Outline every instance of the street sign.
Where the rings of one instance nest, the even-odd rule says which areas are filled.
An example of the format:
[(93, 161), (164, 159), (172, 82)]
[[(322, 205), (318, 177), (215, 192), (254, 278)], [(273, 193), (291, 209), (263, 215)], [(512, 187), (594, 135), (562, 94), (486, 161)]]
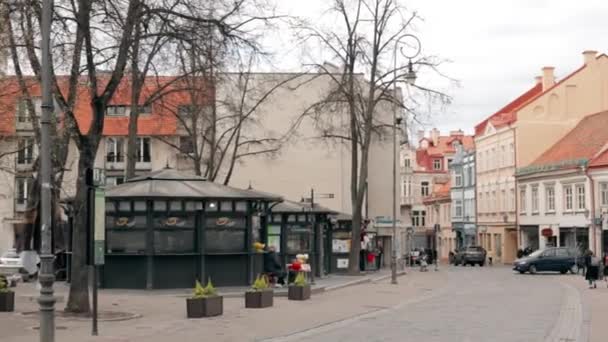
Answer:
[(94, 265), (104, 265), (105, 241), (105, 190), (98, 188), (95, 189), (94, 204), (95, 211), (94, 212)]

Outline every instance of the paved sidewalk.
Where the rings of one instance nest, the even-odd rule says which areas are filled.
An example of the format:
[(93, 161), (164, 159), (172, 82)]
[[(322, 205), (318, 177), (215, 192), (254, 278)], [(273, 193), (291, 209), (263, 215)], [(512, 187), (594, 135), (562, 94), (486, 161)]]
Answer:
[(579, 276), (563, 277), (562, 281), (578, 290), (582, 298), (583, 310), (583, 329), (581, 342), (603, 342), (607, 340), (608, 336), (608, 283), (605, 281), (597, 281), (598, 289), (589, 289), (588, 284), (582, 276), (578, 275)]
[[(446, 277), (444, 272), (413, 272), (399, 278), (399, 286), (390, 285), (389, 272), (382, 272), (360, 277), (332, 277), (318, 283), (326, 291), (314, 295), (311, 300), (303, 302), (289, 301), (285, 298), (275, 298), (275, 307), (261, 310), (245, 309), (242, 297), (225, 299), (223, 316), (209, 319), (189, 320), (185, 318), (185, 299), (180, 297), (186, 293), (182, 291), (125, 291), (109, 290), (100, 292), (100, 309), (104, 311), (114, 311), (138, 313), (144, 316), (138, 319), (116, 322), (100, 322), (100, 337), (90, 337), (90, 321), (57, 318), (57, 341), (68, 342), (101, 341), (165, 342), (169, 339), (184, 341), (255, 341), (285, 335), (389, 307), (395, 303), (440, 288)], [(27, 317), (19, 313), (9, 314), (0, 314), (0, 341), (21, 342), (37, 340), (37, 332), (31, 329), (38, 325), (37, 316)], [(37, 311), (37, 303), (27, 297), (35, 293), (35, 287), (22, 286), (18, 289), (17, 308), (20, 312)], [(66, 304), (60, 303), (56, 306), (61, 309)], [(341, 290), (327, 292), (337, 288)]]

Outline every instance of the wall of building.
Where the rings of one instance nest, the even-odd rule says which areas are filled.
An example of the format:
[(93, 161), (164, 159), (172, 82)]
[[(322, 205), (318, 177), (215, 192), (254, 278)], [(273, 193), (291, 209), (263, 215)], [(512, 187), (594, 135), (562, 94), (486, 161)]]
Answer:
[(566, 80), (543, 94), (517, 111), (516, 131), (517, 149), (517, 163), (518, 167), (526, 166), (532, 162), (576, 125), (584, 117), (608, 109), (608, 57), (604, 55), (596, 58), (592, 52), (588, 57), (583, 55), (586, 66)]
[[(543, 229), (551, 229), (557, 245), (570, 245), (574, 243), (571, 238), (560, 235), (560, 228), (570, 228), (575, 227), (582, 230), (586, 230), (589, 237), (588, 241), (590, 248), (594, 243), (593, 232), (588, 229), (592, 226), (591, 203), (591, 182), (582, 170), (550, 173), (533, 177), (519, 178), (518, 183), (519, 199), (525, 194), (525, 209), (521, 200), (518, 207), (519, 221), (519, 226), (538, 227), (538, 245), (542, 250), (549, 242), (541, 233)], [(566, 210), (564, 186), (571, 186), (573, 190), (573, 196), (572, 200), (573, 210)], [(577, 186), (584, 186), (585, 204), (583, 209), (578, 208)], [(554, 189), (555, 210), (551, 211), (548, 205), (547, 189)], [(522, 240), (520, 248), (528, 247), (532, 241), (528, 241), (526, 230), (521, 230)], [(538, 206), (534, 205), (533, 194), (535, 188), (537, 190)]]
[[(0, 159), (0, 189), (2, 189), (0, 192), (0, 255), (8, 249), (12, 247), (14, 238), (13, 227), (11, 221), (13, 217), (14, 210), (15, 176), (14, 178), (15, 154), (9, 154)], [(0, 154), (17, 150), (15, 140), (8, 138), (0, 138)]]

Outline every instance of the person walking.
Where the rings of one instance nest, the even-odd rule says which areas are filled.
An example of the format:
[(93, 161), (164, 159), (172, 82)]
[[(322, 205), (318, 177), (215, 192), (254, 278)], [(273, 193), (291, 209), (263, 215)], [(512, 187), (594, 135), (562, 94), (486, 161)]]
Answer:
[(600, 263), (601, 262), (599, 258), (595, 257), (593, 252), (589, 250), (589, 252), (585, 258), (586, 269), (585, 278), (589, 284), (589, 288), (592, 289), (597, 288), (596, 281), (599, 279)]

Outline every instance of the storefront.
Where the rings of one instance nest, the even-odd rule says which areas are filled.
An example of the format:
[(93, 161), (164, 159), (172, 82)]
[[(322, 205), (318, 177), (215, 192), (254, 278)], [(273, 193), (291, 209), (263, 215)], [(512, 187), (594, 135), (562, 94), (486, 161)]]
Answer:
[(331, 217), (331, 224), (326, 229), (326, 233), (327, 237), (325, 250), (332, 252), (326, 254), (325, 258), (326, 268), (328, 273), (345, 273), (348, 271), (349, 263), (349, 255), (351, 247), (352, 235), (352, 216), (345, 214), (340, 214)]
[(562, 247), (577, 248), (582, 251), (586, 250), (590, 247), (589, 240), (589, 227), (559, 227), (559, 246)]
[(299, 254), (308, 254), (312, 269), (317, 277), (328, 271), (326, 263), (322, 268), (317, 265), (321, 264), (326, 254), (332, 254), (330, 249), (321, 249), (321, 246), (325, 246), (324, 241), (327, 241), (327, 232), (330, 226), (329, 214), (337, 214), (329, 209), (315, 204), (313, 209), (309, 203), (285, 201), (271, 207), (270, 211), (267, 234), (262, 238), (268, 246), (274, 246), (281, 259), (284, 266), (292, 261)]
[(253, 191), (237, 189), (206, 181), (202, 178), (183, 174), (170, 169), (164, 169), (131, 180), (106, 192), (106, 249), (105, 264), (101, 270), (101, 286), (108, 288), (191, 288), (196, 279), (203, 280), (210, 279), (218, 286), (250, 285), (256, 275), (262, 271), (262, 255), (255, 252), (253, 243), (261, 240), (262, 232), (266, 231), (267, 218), (266, 213), (272, 203), (282, 201), (279, 197)]

